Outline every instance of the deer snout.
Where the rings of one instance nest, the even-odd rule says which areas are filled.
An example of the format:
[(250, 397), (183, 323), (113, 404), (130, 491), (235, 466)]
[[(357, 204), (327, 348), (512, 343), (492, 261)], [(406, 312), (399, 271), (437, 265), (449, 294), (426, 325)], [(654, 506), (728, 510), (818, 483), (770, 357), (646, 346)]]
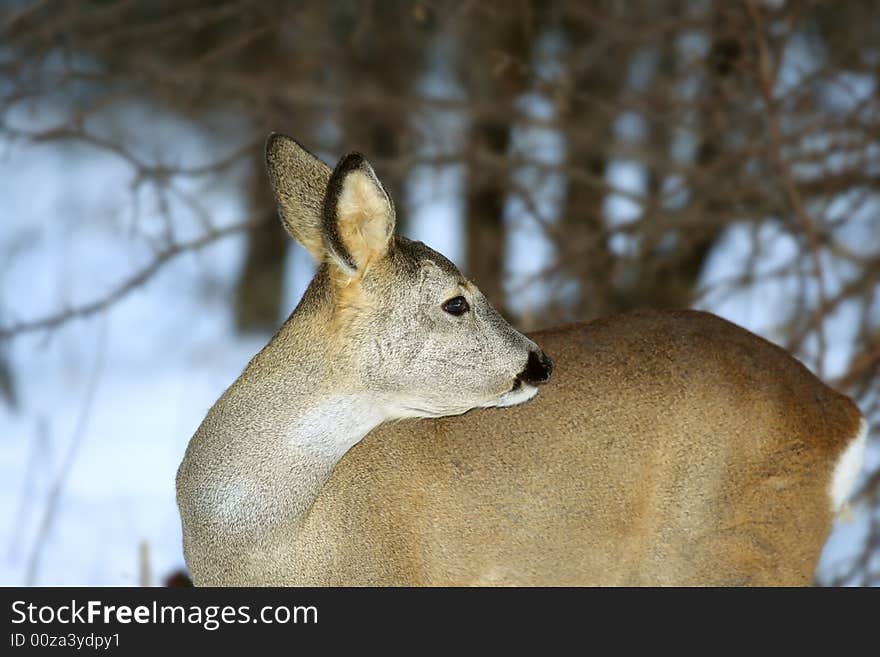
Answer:
[(517, 376), (517, 380), (524, 382), (531, 385), (538, 385), (547, 382), (550, 378), (552, 371), (552, 360), (542, 351), (530, 351), (528, 357), (526, 365), (523, 371)]

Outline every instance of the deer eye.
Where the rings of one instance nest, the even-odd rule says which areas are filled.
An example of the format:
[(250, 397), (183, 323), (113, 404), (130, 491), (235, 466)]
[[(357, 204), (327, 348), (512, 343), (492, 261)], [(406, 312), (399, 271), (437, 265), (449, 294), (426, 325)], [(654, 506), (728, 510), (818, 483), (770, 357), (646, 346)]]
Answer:
[(456, 316), (460, 316), (469, 311), (470, 307), (466, 299), (462, 296), (457, 296), (445, 301), (442, 305), (442, 309), (449, 314)]

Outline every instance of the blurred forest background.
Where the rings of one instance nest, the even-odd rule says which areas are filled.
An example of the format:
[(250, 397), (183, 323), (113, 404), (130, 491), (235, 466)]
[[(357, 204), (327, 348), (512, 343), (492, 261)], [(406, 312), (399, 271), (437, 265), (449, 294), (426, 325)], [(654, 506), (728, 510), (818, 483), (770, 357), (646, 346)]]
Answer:
[(835, 529), (817, 574), (817, 584), (880, 584), (880, 198), (880, 6), (876, 1), (540, 0), (483, 1), (57, 0), (0, 2), (0, 503), (0, 583), (160, 583), (183, 565), (172, 480), (186, 443), (211, 404), (294, 306), (313, 269), (307, 255), (282, 233), (264, 171), (261, 152), (268, 131), (287, 132), (330, 163), (352, 148), (367, 154), (397, 203), (400, 229), (449, 255), (524, 330), (643, 307), (710, 309), (786, 347), (828, 383), (852, 396), (876, 429), (851, 513)]

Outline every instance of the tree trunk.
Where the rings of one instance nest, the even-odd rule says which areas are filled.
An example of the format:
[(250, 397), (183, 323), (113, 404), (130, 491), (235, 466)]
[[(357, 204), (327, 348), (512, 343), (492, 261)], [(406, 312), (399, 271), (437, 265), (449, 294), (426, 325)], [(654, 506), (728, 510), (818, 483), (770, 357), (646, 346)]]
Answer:
[(253, 174), (249, 187), (249, 207), (254, 216), (260, 218), (260, 224), (249, 232), (245, 261), (235, 294), (235, 316), (237, 328), (241, 331), (269, 331), (277, 327), (279, 323), (283, 290), (284, 263), (290, 241), (277, 216), (273, 197), (264, 172), (262, 148), (254, 158)]
[[(565, 25), (569, 48), (570, 85), (560, 112), (567, 135), (566, 169), (569, 173), (564, 202), (561, 212), (561, 238), (555, 242), (563, 272), (574, 276), (578, 286), (574, 300), (568, 299), (555, 311), (565, 320), (587, 320), (614, 312), (614, 282), (615, 258), (609, 249), (607, 228), (602, 206), (606, 193), (603, 186), (607, 163), (614, 116), (609, 116), (599, 99), (613, 98), (618, 94), (623, 76), (599, 63), (611, 59), (610, 43), (592, 27), (575, 20), (568, 20)], [(594, 183), (579, 179), (573, 174), (586, 174)], [(621, 53), (617, 53), (616, 61), (626, 61)]]
[[(505, 238), (504, 222), (504, 209), (508, 190), (507, 181), (510, 171), (503, 163), (509, 149), (511, 128), (508, 122), (488, 119), (484, 121), (476, 121), (471, 130), (470, 158), (467, 171), (465, 199), (466, 234), (466, 250), (465, 265), (466, 273), (480, 288), (483, 293), (497, 308), (502, 309), (506, 305), (503, 286)], [(480, 163), (488, 158), (491, 163)]]
[(466, 33), (471, 61), (467, 62), (467, 86), (471, 102), (477, 113), (471, 120), (466, 156), (464, 206), (466, 226), (465, 272), (498, 309), (505, 313), (506, 302), (503, 284), (505, 269), (505, 244), (504, 211), (513, 171), (508, 161), (516, 99), (526, 89), (534, 25), (528, 24), (528, 3), (524, 3), (521, 14), (511, 15), (511, 7), (494, 6), (500, 13), (470, 26), (479, 30), (474, 33)]

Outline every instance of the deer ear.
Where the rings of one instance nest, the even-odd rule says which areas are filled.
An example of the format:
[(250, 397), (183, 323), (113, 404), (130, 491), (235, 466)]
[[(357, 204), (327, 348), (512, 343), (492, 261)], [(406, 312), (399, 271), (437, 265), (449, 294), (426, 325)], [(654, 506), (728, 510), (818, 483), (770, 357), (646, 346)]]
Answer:
[(344, 273), (351, 276), (363, 271), (369, 264), (385, 255), (394, 232), (395, 214), (393, 203), (368, 162), (360, 153), (352, 152), (342, 158), (330, 176), (323, 204), (323, 236), (325, 246), (329, 254)]
[(323, 241), (321, 212), (323, 200), (332, 172), (329, 167), (290, 137), (277, 133), (273, 133), (268, 137), (265, 149), (266, 166), (281, 220), (288, 233), (305, 247), (318, 262), (322, 262), (327, 254)]

